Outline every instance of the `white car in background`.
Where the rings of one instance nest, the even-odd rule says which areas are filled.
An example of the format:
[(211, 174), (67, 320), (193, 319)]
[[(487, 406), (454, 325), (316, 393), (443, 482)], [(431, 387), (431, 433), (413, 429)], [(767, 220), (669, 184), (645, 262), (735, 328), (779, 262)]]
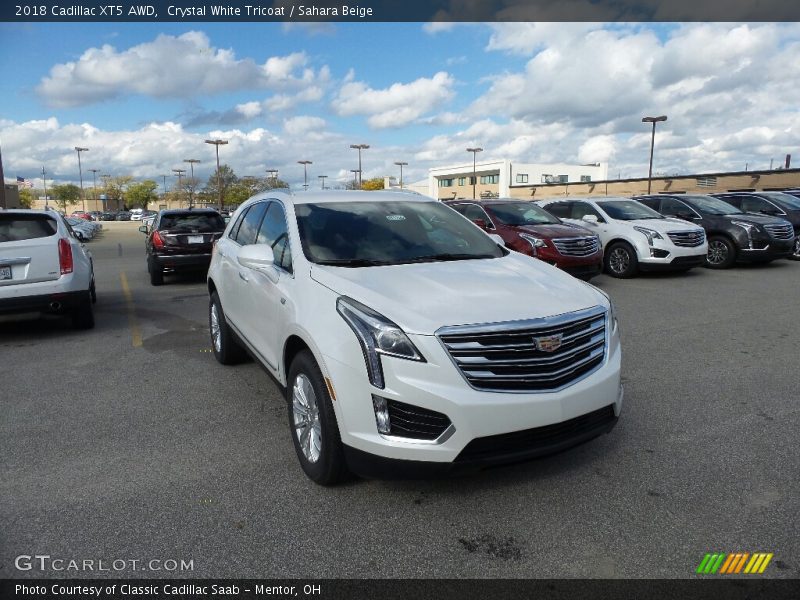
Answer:
[(70, 316), (74, 327), (84, 329), (94, 327), (93, 304), (96, 300), (92, 256), (72, 233), (63, 217), (55, 211), (5, 210), (0, 212), (0, 315), (38, 312)]
[(536, 202), (550, 213), (568, 222), (586, 227), (599, 236), (604, 248), (604, 269), (607, 274), (619, 278), (633, 277), (641, 270), (678, 270), (685, 271), (705, 264), (708, 247), (704, 229), (679, 219), (668, 218), (636, 201), (628, 198), (604, 197), (549, 199)]
[(133, 221), (141, 221), (143, 218), (143, 209), (139, 208), (135, 208), (130, 210), (130, 220)]

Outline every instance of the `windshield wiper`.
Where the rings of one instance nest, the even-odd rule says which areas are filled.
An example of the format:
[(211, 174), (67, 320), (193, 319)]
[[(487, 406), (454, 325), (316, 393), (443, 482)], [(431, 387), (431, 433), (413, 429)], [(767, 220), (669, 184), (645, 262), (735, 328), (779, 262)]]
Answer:
[(357, 258), (351, 259), (334, 259), (320, 260), (316, 261), (316, 264), (326, 266), (360, 267), (369, 266), (384, 266), (390, 264), (389, 262), (369, 259)]
[(440, 253), (429, 255), (416, 257), (400, 261), (398, 262), (405, 263), (431, 262), (448, 261), (496, 258), (494, 255), (488, 254), (451, 253)]

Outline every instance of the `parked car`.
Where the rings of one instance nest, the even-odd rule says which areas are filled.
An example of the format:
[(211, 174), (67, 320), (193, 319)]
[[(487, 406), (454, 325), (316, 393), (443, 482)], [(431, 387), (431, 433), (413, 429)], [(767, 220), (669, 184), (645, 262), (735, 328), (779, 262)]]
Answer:
[(101, 214), (100, 220), (105, 221), (113, 221), (117, 220), (117, 213), (110, 211), (106, 211)]
[(707, 243), (702, 228), (674, 219), (668, 219), (639, 203), (627, 198), (605, 196), (592, 198), (546, 199), (540, 203), (548, 212), (568, 222), (584, 225), (599, 236), (604, 248), (604, 267), (607, 274), (619, 278), (633, 277), (641, 270), (676, 270), (685, 271), (703, 264), (707, 251)]
[(131, 219), (131, 213), (127, 211), (121, 211), (117, 213), (116, 218), (117, 221), (130, 221)]
[(102, 211), (92, 211), (89, 213), (92, 218), (93, 221), (97, 221), (101, 220), (102, 215)]
[(96, 234), (95, 228), (91, 227), (89, 222), (76, 217), (67, 217), (66, 221), (72, 230), (75, 236), (82, 241), (88, 241), (94, 238)]
[(532, 202), (506, 199), (484, 201), (460, 200), (445, 202), (487, 232), (499, 235), (507, 247), (547, 262), (575, 276), (587, 281), (602, 271), (603, 261), (603, 250), (598, 236), (585, 228), (563, 222)]
[(619, 333), (612, 303), (603, 292), (539, 260), (507, 249), (442, 203), (420, 195), (397, 192), (341, 192), (327, 191), (296, 194), (266, 191), (241, 204), (216, 246), (208, 275), (210, 329), (213, 354), (222, 365), (236, 363), (248, 350), (286, 389), (289, 425), (298, 460), (307, 476), (319, 484), (333, 484), (353, 472), (372, 478), (427, 475), (517, 461), (559, 451), (612, 430), (622, 405)]
[(706, 266), (719, 269), (729, 268), (737, 262), (767, 262), (777, 259), (787, 257), (791, 254), (794, 242), (793, 228), (789, 222), (772, 216), (745, 213), (731, 204), (709, 195), (669, 194), (636, 197), (638, 201), (665, 215), (678, 218), (701, 226), (705, 229), (708, 239), (708, 254)]
[(72, 234), (64, 218), (55, 211), (5, 210), (0, 212), (0, 314), (16, 314), (34, 312), (67, 315), (71, 318), (74, 328), (89, 328), (94, 327), (93, 304), (96, 300), (92, 256)]
[(71, 214), (71, 216), (89, 221), (92, 221), (93, 219), (92, 215), (89, 212), (77, 210)]
[(761, 192), (735, 192), (712, 194), (712, 196), (719, 198), (735, 206), (744, 212), (768, 215), (785, 219), (791, 223), (794, 231), (794, 242), (792, 252), (789, 258), (793, 260), (800, 260), (800, 195), (796, 196), (791, 194), (775, 191), (765, 191)]
[(142, 220), (143, 216), (143, 209), (139, 208), (135, 208), (130, 210), (130, 220), (133, 221), (138, 221)]
[(146, 245), (147, 267), (152, 285), (162, 285), (164, 274), (190, 270), (207, 270), (211, 259), (212, 247), (219, 238), (225, 228), (225, 223), (217, 211), (208, 209), (177, 209), (160, 211), (151, 228), (144, 224), (138, 229), (147, 234)]

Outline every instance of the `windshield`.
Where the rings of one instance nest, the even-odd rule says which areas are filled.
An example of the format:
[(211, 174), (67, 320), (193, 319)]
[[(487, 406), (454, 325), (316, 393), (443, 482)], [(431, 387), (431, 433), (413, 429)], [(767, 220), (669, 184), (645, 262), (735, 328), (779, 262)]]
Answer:
[(620, 201), (598, 202), (598, 204), (607, 214), (610, 218), (623, 221), (649, 219), (663, 219), (664, 217), (656, 211), (638, 202), (631, 200)]
[(295, 208), (299, 233), (305, 255), (313, 263), (352, 267), (500, 257), (506, 254), (494, 241), (459, 214), (438, 202), (359, 201), (312, 204), (298, 204)]
[(692, 207), (703, 213), (714, 215), (742, 214), (742, 211), (734, 206), (724, 201), (714, 197), (699, 195), (689, 195), (687, 196), (681, 196), (681, 200), (686, 200)]
[(793, 195), (781, 192), (763, 192), (761, 195), (775, 202), (787, 210), (800, 210), (800, 198), (793, 196)]
[(487, 206), (491, 211), (498, 221), (505, 225), (512, 226), (560, 224), (560, 220), (550, 214), (540, 207), (529, 202), (493, 203)]
[(196, 232), (222, 231), (225, 227), (225, 222), (218, 213), (201, 213), (176, 214), (167, 214), (162, 216), (159, 226), (159, 230), (182, 230)]

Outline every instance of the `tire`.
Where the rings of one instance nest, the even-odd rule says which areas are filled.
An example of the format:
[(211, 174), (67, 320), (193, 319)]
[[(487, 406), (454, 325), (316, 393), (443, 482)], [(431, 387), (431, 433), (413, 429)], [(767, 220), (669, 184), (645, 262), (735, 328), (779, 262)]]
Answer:
[(788, 258), (791, 260), (800, 261), (800, 236), (797, 236), (794, 241), (792, 253)]
[(705, 266), (711, 269), (726, 269), (732, 267), (736, 260), (736, 250), (734, 245), (727, 237), (721, 236), (711, 236), (708, 241), (708, 245), (709, 249), (707, 254)]
[(629, 278), (634, 276), (638, 271), (638, 258), (635, 251), (631, 245), (626, 242), (616, 242), (607, 247), (604, 257), (604, 266), (606, 273), (615, 278)]
[(95, 325), (95, 321), (93, 311), (93, 305), (91, 297), (91, 292), (87, 292), (79, 305), (72, 310), (71, 314), (72, 328), (84, 330), (93, 328)]
[(247, 357), (247, 353), (236, 338), (228, 325), (217, 292), (211, 294), (209, 305), (209, 328), (213, 354), (219, 363), (225, 365), (233, 365), (244, 361)]
[(95, 284), (94, 276), (92, 276), (92, 280), (90, 288), (90, 295), (92, 304), (95, 304), (97, 301), (96, 287)]
[(148, 270), (150, 277), (150, 281), (151, 285), (155, 286), (159, 286), (163, 284), (163, 271), (156, 265), (152, 261), (148, 261)]
[(296, 453), (303, 470), (310, 479), (319, 485), (328, 486), (336, 484), (349, 478), (349, 472), (344, 455), (339, 431), (330, 396), (317, 363), (309, 351), (304, 350), (295, 357), (289, 370), (286, 392), (289, 424)]

